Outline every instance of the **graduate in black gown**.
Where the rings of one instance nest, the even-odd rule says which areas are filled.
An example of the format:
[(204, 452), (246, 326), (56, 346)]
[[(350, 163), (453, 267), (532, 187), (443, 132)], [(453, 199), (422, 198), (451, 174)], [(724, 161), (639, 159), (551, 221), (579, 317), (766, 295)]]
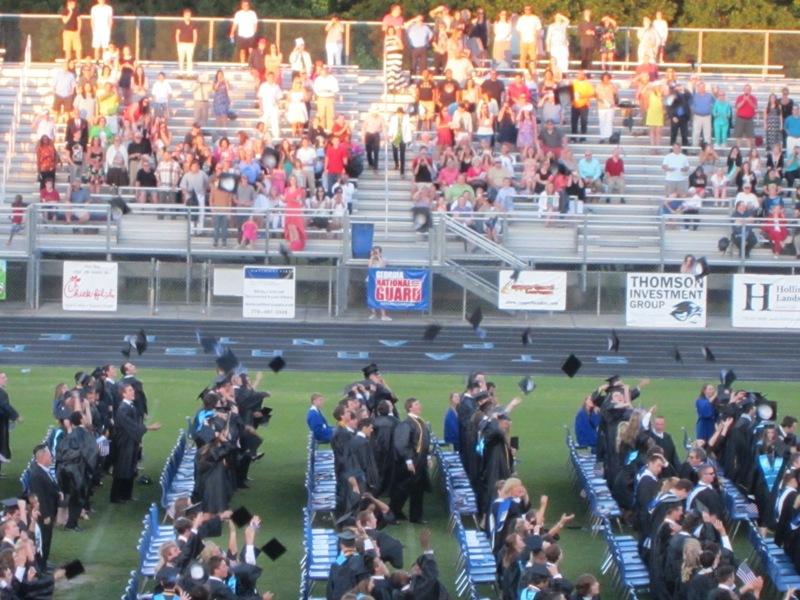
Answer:
[(370, 438), (376, 465), (380, 478), (380, 483), (377, 495), (383, 495), (389, 488), (392, 477), (394, 466), (393, 435), (399, 420), (392, 412), (393, 406), (390, 401), (384, 400), (378, 404), (373, 422), (373, 432)]
[(772, 521), (771, 528), (775, 531), (774, 540), (777, 546), (783, 547), (791, 533), (790, 526), (793, 510), (798, 494), (798, 474), (796, 470), (791, 470), (784, 474), (781, 487), (773, 504)]
[(355, 587), (359, 582), (369, 578), (370, 574), (364, 563), (364, 541), (360, 540), (358, 549), (356, 542), (357, 535), (352, 529), (346, 529), (338, 534), (339, 540), (339, 554), (330, 567), (327, 583), (326, 594), (326, 600), (340, 600), (343, 595)]
[(342, 514), (345, 510), (347, 491), (347, 469), (346, 458), (347, 450), (350, 441), (355, 434), (357, 419), (355, 413), (347, 409), (341, 404), (335, 408), (333, 415), (338, 422), (330, 443), (334, 456), (334, 472), (336, 480), (336, 514)]
[(671, 600), (671, 593), (667, 583), (665, 568), (667, 560), (667, 554), (672, 538), (681, 531), (681, 521), (683, 514), (683, 502), (677, 498), (671, 501), (663, 503), (664, 513), (664, 518), (650, 537), (650, 546), (648, 556), (648, 568), (650, 575), (650, 587), (652, 596), (657, 600)]
[(481, 480), (483, 491), (482, 495), (483, 505), (481, 509), (481, 514), (487, 514), (493, 501), (497, 494), (497, 482), (507, 479), (513, 473), (514, 460), (513, 451), (510, 445), (509, 435), (511, 421), (507, 413), (499, 412), (490, 418), (482, 432), (482, 457)]
[(378, 367), (374, 362), (362, 369), (365, 379), (361, 384), (366, 392), (367, 396), (365, 399), (367, 409), (374, 415), (377, 407), (380, 402), (384, 400), (391, 402), (393, 409), (393, 414), (398, 415), (395, 406), (398, 400), (396, 396), (385, 381)]
[(197, 456), (197, 478), (195, 491), (202, 506), (204, 512), (216, 514), (227, 510), (235, 488), (235, 483), (232, 477), (235, 458), (235, 449), (229, 438), (229, 430), (228, 423), (219, 417), (214, 417), (209, 424), (213, 431), (214, 437), (199, 449)]
[(422, 408), (421, 402), (415, 398), (409, 398), (404, 402), (408, 417), (396, 427), (394, 434), (395, 464), (394, 478), (392, 482), (390, 505), (392, 511), (397, 519), (406, 518), (401, 509), (409, 499), (409, 512), (408, 519), (412, 522), (423, 523), (423, 501), (424, 493), (430, 491), (430, 482), (428, 470), (428, 458), (430, 447), (430, 432), (428, 424), (423, 421), (421, 416)]
[(377, 495), (380, 484), (380, 479), (370, 439), (373, 432), (373, 421), (369, 418), (365, 418), (358, 421), (356, 434), (351, 437), (345, 450), (345, 472), (357, 478), (362, 493), (367, 492)]
[(716, 582), (714, 576), (714, 569), (718, 562), (718, 554), (705, 549), (701, 552), (699, 560), (701, 568), (694, 573), (686, 586), (686, 600), (707, 600), (709, 594), (716, 586)]
[(121, 365), (120, 370), (123, 376), (119, 386), (117, 386), (121, 396), (121, 385), (126, 384), (131, 385), (135, 392), (133, 402), (142, 420), (147, 416), (148, 412), (147, 397), (142, 382), (136, 378), (137, 368), (133, 363), (127, 361)]
[(702, 512), (706, 512), (724, 521), (727, 520), (727, 511), (724, 498), (719, 489), (719, 483), (716, 477), (716, 470), (712, 464), (704, 464), (697, 470), (698, 478), (698, 483), (689, 494), (686, 504), (688, 510), (694, 509)]
[(725, 447), (723, 461), (723, 467), (726, 476), (743, 489), (748, 489), (752, 479), (752, 471), (753, 441), (755, 422), (755, 404), (749, 399), (745, 399), (741, 405), (742, 413), (730, 431)]
[(140, 455), (142, 439), (145, 433), (149, 431), (155, 431), (161, 428), (160, 422), (145, 426), (142, 422), (142, 417), (134, 404), (136, 392), (132, 384), (123, 382), (119, 386), (121, 401), (114, 417), (114, 433), (112, 441), (114, 456), (112, 484), (110, 494), (110, 502), (115, 503), (123, 503), (132, 499), (133, 483), (137, 469), (137, 463)]

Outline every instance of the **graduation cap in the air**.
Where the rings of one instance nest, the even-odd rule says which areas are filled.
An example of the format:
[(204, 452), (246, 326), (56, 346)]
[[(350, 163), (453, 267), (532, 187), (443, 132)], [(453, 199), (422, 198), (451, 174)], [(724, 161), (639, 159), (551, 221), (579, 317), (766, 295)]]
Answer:
[(526, 376), (518, 382), (518, 386), (523, 393), (527, 395), (534, 391), (536, 384), (533, 378), (529, 376)]
[(482, 310), (479, 305), (470, 315), (468, 318), (468, 322), (472, 325), (473, 329), (478, 337), (482, 338), (486, 338), (486, 331), (479, 326), (483, 320), (483, 315)]
[(430, 208), (422, 206), (412, 207), (412, 215), (413, 227), (416, 232), (422, 233), (426, 232), (431, 228), (432, 220)]
[(620, 380), (620, 376), (618, 374), (614, 374), (607, 378), (606, 379), (607, 384), (608, 383), (609, 387), (613, 387), (617, 385), (617, 384)]
[(243, 527), (249, 524), (253, 517), (253, 515), (246, 507), (242, 506), (233, 511), (231, 515), (231, 521), (238, 527)]
[(379, 374), (379, 369), (376, 363), (371, 363), (362, 369), (363, 376), (364, 374), (365, 379), (368, 379), (371, 375), (375, 374)]
[(275, 356), (268, 364), (269, 368), (275, 373), (280, 372), (286, 365), (286, 361), (280, 356)]
[(736, 381), (737, 377), (733, 370), (726, 370), (724, 369), (720, 371), (720, 382), (722, 386), (726, 388), (730, 388), (732, 384)]
[(219, 189), (225, 192), (232, 193), (236, 193), (239, 181), (239, 177), (235, 173), (229, 172), (223, 172), (219, 177), (218, 181), (218, 185)]
[(127, 358), (129, 358), (132, 350), (135, 349), (138, 355), (142, 355), (147, 350), (148, 346), (147, 337), (143, 328), (134, 336), (130, 336), (125, 346), (120, 352)]
[(681, 354), (678, 347), (674, 345), (673, 349), (672, 356), (675, 361), (676, 362), (683, 363), (682, 355)]
[(521, 272), (520, 269), (514, 269), (510, 277), (510, 280), (516, 283), (518, 280)]
[(709, 272), (708, 263), (706, 257), (701, 257), (695, 261), (694, 265), (692, 268), (692, 272), (696, 280), (699, 280), (706, 276)]
[(62, 567), (65, 572), (65, 577), (68, 579), (72, 579), (84, 573), (85, 569), (81, 561), (76, 559), (67, 563)]
[(607, 351), (611, 352), (615, 352), (615, 353), (619, 351), (620, 341), (615, 330), (612, 329), (611, 333), (607, 338)]
[(279, 245), (279, 254), (283, 257), (286, 264), (289, 264), (290, 262), (291, 253), (288, 245), (282, 242)]
[(430, 324), (426, 326), (423, 335), (423, 339), (426, 341), (434, 341), (441, 331), (442, 330), (442, 326), (438, 324)]
[(717, 359), (716, 358), (709, 346), (703, 346), (702, 349), (702, 353), (704, 357), (704, 359), (708, 362), (713, 362)]
[(521, 338), (523, 346), (527, 346), (532, 343), (532, 329), (529, 327), (522, 332)]
[(272, 561), (276, 561), (279, 558), (287, 551), (286, 547), (276, 538), (274, 537), (261, 547), (262, 552), (268, 556)]
[(769, 400), (767, 398), (763, 393), (757, 392), (751, 392), (747, 396), (752, 398), (752, 401), (756, 407), (756, 414), (759, 419), (763, 421), (777, 421), (777, 402)]
[(111, 207), (111, 212), (115, 218), (119, 218), (119, 216), (129, 214), (131, 210), (127, 203), (120, 197), (115, 197), (109, 200), (109, 204)]
[(216, 358), (216, 364), (219, 369), (224, 372), (227, 373), (235, 370), (240, 364), (238, 359), (230, 348), (226, 348), (221, 355)]
[(575, 376), (581, 367), (582, 363), (575, 354), (570, 354), (564, 362), (561, 367), (561, 369), (567, 376), (571, 378)]
[(219, 339), (215, 337), (202, 335), (198, 329), (196, 332), (197, 343), (202, 347), (203, 351), (207, 354), (213, 353), (218, 355), (222, 353), (222, 346)]

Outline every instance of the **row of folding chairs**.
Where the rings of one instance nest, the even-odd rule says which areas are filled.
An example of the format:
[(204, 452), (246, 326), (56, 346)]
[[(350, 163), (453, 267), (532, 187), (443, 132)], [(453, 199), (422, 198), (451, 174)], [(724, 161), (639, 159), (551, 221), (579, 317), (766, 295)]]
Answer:
[(305, 482), (308, 498), (308, 506), (312, 522), (318, 513), (326, 513), (332, 515), (335, 509), (336, 501), (336, 484), (333, 451), (329, 448), (321, 449), (310, 434), (307, 450), (306, 478)]
[(785, 593), (789, 588), (800, 589), (800, 578), (790, 557), (785, 553), (783, 549), (775, 544), (774, 539), (762, 536), (755, 522), (748, 520), (743, 522), (748, 540), (753, 548), (751, 558), (755, 558), (761, 565), (764, 572), (773, 586), (781, 593)]
[(616, 591), (615, 597), (631, 600), (636, 600), (640, 595), (649, 593), (650, 582), (649, 573), (639, 554), (637, 541), (635, 537), (630, 535), (615, 534), (610, 520), (605, 518), (600, 521), (599, 529), (606, 544), (606, 552), (601, 567), (601, 572), (611, 578)]
[(142, 531), (137, 546), (139, 558), (139, 573), (142, 578), (152, 578), (155, 574), (156, 567), (159, 561), (159, 549), (164, 542), (174, 540), (175, 536), (173, 525), (162, 525), (159, 516), (157, 505), (152, 502), (142, 522)]
[(197, 450), (195, 446), (189, 443), (189, 439), (184, 430), (180, 430), (178, 438), (163, 468), (160, 476), (161, 494), (161, 507), (166, 510), (179, 498), (191, 495), (194, 489), (195, 477), (195, 459)]
[(139, 600), (139, 595), (138, 591), (140, 586), (141, 578), (140, 574), (138, 570), (130, 571), (130, 575), (125, 587), (121, 600)]
[(597, 533), (605, 520), (615, 521), (618, 525), (622, 514), (618, 504), (613, 497), (603, 474), (602, 465), (596, 459), (589, 448), (581, 447), (577, 445), (570, 430), (566, 428), (566, 442), (572, 474), (573, 484), (585, 497), (587, 501), (590, 515), (592, 532)]
[(431, 441), (435, 463), (438, 467), (445, 490), (450, 516), (450, 526), (451, 532), (455, 526), (455, 522), (470, 516), (478, 527), (478, 513), (477, 498), (461, 461), (459, 453), (453, 450), (447, 450), (443, 448), (441, 442), (433, 435)]
[[(22, 472), (20, 476), (20, 482), (23, 493), (27, 495), (29, 491), (30, 470), (35, 463), (35, 459), (31, 458), (26, 467)], [(40, 443), (45, 445), (53, 452), (53, 444), (55, 432), (55, 428), (49, 425), (45, 434), (45, 435)], [(51, 477), (55, 480), (55, 462), (53, 460), (49, 469)]]
[(300, 600), (308, 600), (316, 583), (327, 581), (331, 565), (338, 555), (338, 538), (333, 528), (314, 528), (313, 524), (316, 516), (320, 513), (333, 516), (336, 503), (336, 484), (333, 451), (329, 448), (320, 448), (312, 434), (308, 435), (305, 485), (307, 492), (307, 504), (303, 509), (303, 550), (300, 563)]

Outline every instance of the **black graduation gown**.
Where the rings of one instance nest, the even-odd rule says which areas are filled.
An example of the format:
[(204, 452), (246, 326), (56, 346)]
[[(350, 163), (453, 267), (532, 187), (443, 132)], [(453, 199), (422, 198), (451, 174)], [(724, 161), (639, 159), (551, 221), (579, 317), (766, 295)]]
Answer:
[(390, 484), (394, 465), (393, 454), (393, 447), (392, 442), (394, 430), (399, 421), (394, 415), (381, 415), (376, 417), (373, 422), (373, 432), (370, 437), (370, 441), (375, 459), (376, 467), (380, 476), (380, 485), (377, 495), (382, 495), (388, 488)]
[[(791, 534), (790, 525), (794, 504), (798, 494), (797, 490), (789, 488), (787, 492), (783, 497), (779, 507), (777, 513), (773, 512), (773, 528), (775, 533), (774, 538), (776, 545), (783, 547), (785, 542), (789, 539)], [(781, 500), (780, 494), (777, 500)]]
[(131, 479), (135, 477), (139, 451), (146, 428), (142, 423), (140, 415), (134, 405), (122, 401), (115, 415), (114, 434), (112, 440), (114, 448), (114, 477), (118, 479)]
[[(502, 600), (518, 600), (520, 583), (523, 567), (519, 560), (515, 560), (507, 567), (503, 568), (499, 578), (501, 595)], [(498, 568), (501, 564), (498, 560)]]
[(376, 600), (392, 600), (392, 595), (393, 589), (389, 581), (388, 581), (382, 576), (378, 577), (372, 577), (373, 588), (370, 595)]
[(232, 458), (234, 450), (230, 442), (213, 442), (203, 447), (198, 454), (198, 476), (197, 489), (203, 512), (219, 513), (228, 509), (233, 490), (228, 462)]
[(661, 477), (671, 477), (677, 474), (680, 463), (674, 442), (670, 434), (664, 431), (663, 437), (657, 436), (652, 430), (648, 430), (646, 435), (654, 441), (656, 445), (662, 448), (665, 459), (669, 462), (669, 466), (662, 471)]
[(7, 458), (11, 459), (10, 438), (10, 423), (17, 420), (19, 416), (17, 412), (11, 404), (9, 396), (5, 389), (0, 388), (0, 453)]
[(369, 439), (363, 436), (356, 434), (349, 441), (345, 451), (345, 471), (346, 475), (355, 476), (359, 481), (363, 483), (370, 492), (376, 494), (380, 483), (380, 477), (377, 468), (372, 448)]
[(686, 600), (707, 600), (709, 593), (717, 586), (713, 573), (706, 573), (696, 572), (685, 586), (686, 595), (685, 596)]
[[(755, 502), (759, 509), (759, 523), (763, 526), (769, 526), (772, 522), (772, 514), (774, 511), (774, 503), (775, 491), (780, 485), (781, 481), (780, 474), (783, 470), (784, 464), (788, 461), (781, 454), (773, 453), (772, 455), (764, 454), (755, 455), (752, 464), (750, 476), (750, 489), (753, 493), (755, 497)], [(766, 479), (761, 462), (763, 457), (766, 457), (767, 463), (767, 468), (776, 468), (778, 472), (771, 486), (769, 484)]]
[(459, 425), (459, 429), (460, 447), (459, 451), (462, 460), (462, 464), (466, 468), (469, 458), (469, 453), (474, 452), (474, 448), (467, 448), (468, 444), (467, 435), (470, 423), (473, 415), (477, 409), (477, 404), (474, 398), (468, 394), (464, 394), (461, 398), (460, 402), (456, 409)]
[(687, 498), (687, 509), (698, 508), (698, 503), (703, 504), (710, 514), (715, 516), (724, 522), (727, 520), (727, 511), (724, 499), (721, 493), (717, 489), (705, 487), (694, 495), (694, 489)]
[(669, 600), (669, 595), (666, 586), (664, 572), (668, 546), (673, 534), (670, 524), (666, 522), (662, 522), (651, 538), (651, 545), (648, 557), (648, 568), (650, 576), (650, 588), (652, 595), (655, 600)]
[(449, 600), (449, 595), (446, 589), (439, 581), (439, 574), (437, 562), (432, 553), (424, 553), (417, 559), (416, 564), (420, 567), (420, 572), (412, 576), (411, 581), (411, 589), (413, 600)]
[(467, 427), (465, 439), (468, 448), (466, 454), (466, 463), (463, 464), (467, 475), (473, 488), (480, 497), (484, 488), (481, 487), (481, 470), (482, 456), (478, 454), (477, 445), (482, 428), (485, 426), (488, 419), (483, 412), (476, 411), (473, 415)]
[(498, 481), (507, 479), (513, 473), (513, 457), (507, 437), (501, 430), (496, 420), (491, 420), (483, 430), (482, 484), (483, 488), (481, 512), (484, 514), (488, 512), (491, 503), (496, 496), (496, 485)]
[(375, 529), (365, 530), (371, 539), (372, 538), (380, 549), (381, 558), (385, 563), (389, 563), (394, 567), (402, 570), (404, 562), (404, 547), (401, 542), (384, 531)]
[(326, 600), (340, 600), (342, 596), (356, 586), (360, 581), (370, 576), (364, 565), (363, 557), (356, 553), (347, 556), (340, 555), (331, 565), (328, 578), (326, 592)]
[(637, 523), (637, 530), (641, 533), (646, 533), (649, 529), (648, 524), (650, 520), (649, 509), (650, 502), (655, 498), (659, 491), (660, 483), (647, 472), (640, 478), (636, 488), (635, 503), (636, 507)]
[(347, 454), (347, 449), (350, 441), (355, 434), (345, 427), (339, 426), (335, 430), (331, 440), (331, 447), (334, 454), (334, 470), (336, 481), (336, 502), (337, 514), (342, 512), (348, 503), (347, 500), (348, 491), (350, 487), (346, 480), (347, 470), (346, 458)]
[(723, 466), (726, 476), (745, 490), (751, 479), (751, 463), (753, 443), (753, 421), (743, 414), (739, 419), (730, 433), (724, 449)]
[(84, 459), (85, 451), (81, 431), (86, 431), (79, 427), (63, 437), (57, 447), (56, 466), (56, 472), (61, 490), (67, 495), (82, 499), (87, 494), (90, 480), (87, 476), (87, 466)]
[(687, 461), (682, 462), (677, 471), (677, 476), (682, 479), (686, 479), (690, 481), (694, 484), (697, 484), (699, 477), (697, 472), (693, 466)]
[(679, 532), (670, 538), (667, 548), (664, 564), (664, 582), (670, 599), (676, 590), (680, 580), (680, 574), (683, 561), (683, 548), (687, 540), (693, 537), (683, 532)]

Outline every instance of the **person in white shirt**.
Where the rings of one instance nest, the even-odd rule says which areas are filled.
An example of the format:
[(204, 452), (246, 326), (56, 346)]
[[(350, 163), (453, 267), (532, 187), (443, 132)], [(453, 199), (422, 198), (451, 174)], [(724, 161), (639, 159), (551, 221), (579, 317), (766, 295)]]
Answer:
[(545, 43), (548, 52), (562, 73), (566, 73), (569, 68), (569, 48), (568, 33), (569, 19), (560, 13), (556, 13), (552, 23), (548, 26)]
[(296, 158), (300, 161), (301, 167), (308, 185), (309, 192), (313, 195), (316, 187), (315, 174), (315, 167), (317, 159), (317, 154), (316, 149), (311, 145), (311, 141), (307, 136), (302, 138), (300, 147), (296, 151)]
[(748, 210), (758, 211), (761, 206), (758, 197), (752, 191), (752, 187), (749, 182), (745, 182), (743, 185), (742, 191), (737, 194), (733, 203), (734, 207), (740, 202), (744, 202)]
[(249, 0), (242, 0), (240, 9), (234, 15), (229, 35), (231, 42), (235, 42), (239, 50), (239, 62), (247, 63), (251, 52), (256, 45), (257, 40), (256, 35), (258, 27), (258, 17), (251, 7)]
[(652, 25), (658, 37), (658, 62), (664, 62), (664, 51), (668, 36), (668, 29), (669, 29), (667, 21), (663, 17), (661, 10), (656, 11), (654, 20), (652, 21)]
[(526, 5), (523, 9), (523, 14), (517, 19), (516, 26), (516, 30), (519, 35), (519, 54), (520, 68), (526, 71), (530, 62), (536, 63), (538, 57), (539, 43), (542, 27), (542, 23), (538, 16), (534, 14), (531, 5)]
[[(685, 215), (697, 215), (701, 210), (705, 193), (705, 188), (688, 188), (689, 197), (683, 201), (682, 212)], [(689, 230), (690, 226), (696, 231), (698, 228), (699, 219), (687, 219), (684, 223), (684, 228)]]
[(668, 196), (675, 193), (681, 196), (685, 196), (688, 189), (688, 176), (690, 168), (688, 158), (682, 153), (680, 144), (674, 144), (670, 153), (665, 156), (662, 162), (662, 169), (665, 173), (665, 195)]
[(316, 97), (316, 108), (317, 116), (326, 132), (330, 133), (333, 125), (335, 108), (335, 98), (339, 93), (339, 88), (338, 81), (330, 72), (329, 67), (322, 67), (321, 71), (314, 81), (313, 90)]
[(391, 142), (395, 170), (399, 170), (402, 178), (405, 172), (405, 154), (407, 145), (413, 141), (413, 132), (409, 117), (402, 107), (398, 107), (395, 113), (391, 117), (389, 121), (388, 132), (388, 137)]
[(504, 69), (511, 67), (512, 24), (506, 10), (501, 10), (498, 15), (497, 20), (493, 22), (492, 26), (493, 34), (492, 57), (495, 66)]
[(271, 141), (280, 138), (279, 121), (279, 102), (283, 97), (283, 93), (275, 81), (275, 75), (271, 72), (267, 72), (265, 81), (259, 87), (257, 94), (261, 110), (261, 120), (270, 133)]
[(338, 182), (333, 186), (332, 190), (335, 196), (337, 190), (341, 190), (343, 199), (349, 214), (352, 214), (356, 186), (350, 181), (347, 173), (343, 173), (340, 177)]
[(93, 5), (90, 11), (90, 18), (92, 33), (92, 45), (95, 61), (99, 60), (102, 51), (109, 47), (113, 22), (113, 8), (103, 0), (97, 0), (97, 4)]
[(165, 73), (162, 70), (157, 76), (156, 80), (151, 87), (152, 105), (156, 117), (164, 118), (168, 118), (168, 106), (170, 98), (172, 94), (172, 89), (170, 84), (166, 79)]
[(325, 27), (326, 36), (325, 43), (327, 63), (330, 66), (342, 66), (342, 56), (344, 33), (344, 27), (339, 18), (334, 15)]
[(310, 77), (313, 65), (310, 55), (305, 48), (305, 46), (303, 38), (295, 38), (295, 46), (291, 53), (290, 53), (288, 61), (293, 77), (303, 73), (307, 76)]

